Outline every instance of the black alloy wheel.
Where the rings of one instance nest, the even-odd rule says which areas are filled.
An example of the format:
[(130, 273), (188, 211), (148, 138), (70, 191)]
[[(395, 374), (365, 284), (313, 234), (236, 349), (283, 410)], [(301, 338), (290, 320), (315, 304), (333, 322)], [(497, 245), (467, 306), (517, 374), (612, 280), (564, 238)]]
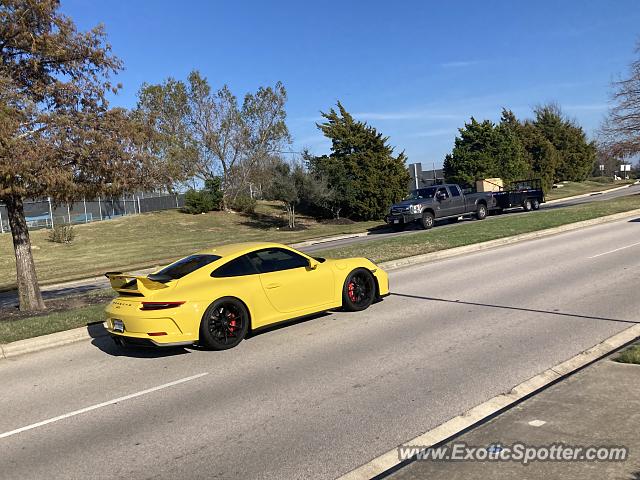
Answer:
[(215, 350), (224, 350), (232, 348), (238, 345), (244, 338), (248, 331), (249, 325), (249, 317), (247, 309), (242, 302), (235, 298), (227, 297), (216, 301), (206, 310), (201, 323), (200, 334), (200, 338), (204, 345)]
[(360, 311), (369, 307), (374, 300), (376, 295), (376, 281), (370, 271), (364, 268), (359, 268), (350, 273), (345, 282), (343, 289), (343, 308), (348, 311)]

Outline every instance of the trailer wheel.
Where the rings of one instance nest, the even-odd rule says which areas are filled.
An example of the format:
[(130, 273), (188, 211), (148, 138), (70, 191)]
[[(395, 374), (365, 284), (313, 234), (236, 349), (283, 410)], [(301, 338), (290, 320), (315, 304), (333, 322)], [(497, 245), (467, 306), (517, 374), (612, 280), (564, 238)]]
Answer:
[(539, 210), (540, 206), (540, 203), (538, 199), (533, 199), (532, 204), (532, 209), (535, 210)]
[(479, 220), (483, 220), (486, 218), (487, 214), (487, 206), (482, 203), (480, 203), (477, 208), (476, 214), (476, 218)]
[(532, 203), (531, 199), (526, 199), (523, 203), (523, 207), (526, 212), (527, 210), (527, 212), (532, 210)]
[(426, 230), (432, 228), (434, 224), (434, 216), (431, 212), (427, 211), (423, 211), (422, 217), (419, 222), (421, 227)]

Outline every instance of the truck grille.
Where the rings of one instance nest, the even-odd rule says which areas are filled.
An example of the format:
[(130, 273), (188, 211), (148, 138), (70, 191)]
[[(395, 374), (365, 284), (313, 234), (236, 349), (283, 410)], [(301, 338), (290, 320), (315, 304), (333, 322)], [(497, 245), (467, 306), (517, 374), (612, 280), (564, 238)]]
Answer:
[(408, 213), (409, 211), (409, 207), (392, 207), (391, 209), (391, 213), (393, 214), (397, 214)]

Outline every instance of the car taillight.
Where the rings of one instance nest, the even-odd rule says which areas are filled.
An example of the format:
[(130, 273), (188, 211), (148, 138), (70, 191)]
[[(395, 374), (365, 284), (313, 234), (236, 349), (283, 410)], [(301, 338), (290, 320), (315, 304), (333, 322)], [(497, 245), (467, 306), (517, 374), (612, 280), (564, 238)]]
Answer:
[(186, 302), (183, 301), (161, 302), (144, 302), (143, 300), (140, 310), (158, 310), (178, 307)]

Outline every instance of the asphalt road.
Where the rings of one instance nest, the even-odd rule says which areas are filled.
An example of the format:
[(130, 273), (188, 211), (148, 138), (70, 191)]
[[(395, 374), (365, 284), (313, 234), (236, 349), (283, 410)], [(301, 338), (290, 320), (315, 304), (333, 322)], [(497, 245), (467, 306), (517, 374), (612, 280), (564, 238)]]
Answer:
[(229, 352), (211, 352), (192, 349), (127, 351), (118, 349), (105, 337), (0, 362), (0, 479), (202, 478), (249, 479), (300, 478), (329, 479), (335, 477), (597, 343), (637, 322), (640, 237), (640, 217), (390, 272), (393, 295), (361, 313), (336, 312), (256, 335)]
[[(44, 299), (50, 299), (85, 293), (92, 290), (108, 287), (109, 283), (106, 278), (100, 276), (61, 284), (42, 286), (42, 292)], [(310, 253), (357, 243), (379, 240), (400, 235), (410, 235), (423, 231), (416, 225), (408, 227), (406, 231), (396, 232), (386, 230), (371, 232), (368, 236), (346, 238), (338, 240), (320, 243), (302, 248), (300, 250)], [(540, 205), (544, 209), (552, 209), (596, 201), (606, 200), (640, 193), (640, 185), (633, 185), (627, 188), (608, 193), (599, 193), (586, 197)], [(18, 305), (16, 290), (7, 292), (0, 292), (0, 307), (14, 306)], [(457, 224), (444, 222), (437, 224), (437, 228), (454, 228)], [(507, 215), (518, 215), (528, 213), (514, 210)], [(155, 269), (142, 270), (143, 273), (149, 273)], [(489, 216), (485, 221), (491, 221), (494, 217)]]

